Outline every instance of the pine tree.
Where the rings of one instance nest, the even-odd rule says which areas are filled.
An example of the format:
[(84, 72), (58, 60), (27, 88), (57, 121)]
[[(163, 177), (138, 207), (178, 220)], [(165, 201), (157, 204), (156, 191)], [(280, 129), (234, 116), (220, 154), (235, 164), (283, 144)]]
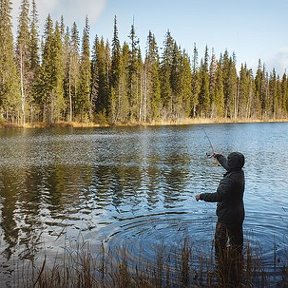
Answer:
[(83, 31), (82, 42), (82, 47), (80, 65), (80, 75), (79, 88), (77, 97), (76, 102), (76, 112), (80, 118), (81, 122), (89, 120), (92, 120), (92, 111), (91, 90), (91, 63), (90, 58), (89, 35), (89, 31), (90, 29), (88, 21), (88, 17), (86, 17), (85, 26)]
[(21, 109), (21, 99), (19, 79), (17, 72), (16, 64), (14, 60), (15, 58), (13, 46), (12, 21), (11, 20), (11, 1), (7, 0), (0, 0), (0, 43), (0, 114), (7, 119), (5, 120), (18, 121), (18, 114)]
[(284, 73), (282, 78), (281, 85), (281, 90), (283, 97), (282, 110), (283, 108), (283, 118), (287, 118), (288, 114), (288, 82), (287, 75), (288, 74)]
[(240, 69), (239, 84), (239, 107), (238, 105), (239, 111), (239, 116), (243, 118), (247, 118), (250, 117), (251, 105), (250, 92), (251, 94), (251, 81), (249, 71), (247, 68), (247, 66), (242, 64)]
[(30, 68), (29, 47), (30, 43), (29, 18), (29, 0), (22, 0), (20, 11), (20, 15), (18, 21), (18, 25), (16, 51), (16, 55), (19, 73), (20, 77), (21, 97), (21, 121), (23, 125), (25, 125), (26, 119), (26, 99), (31, 99), (31, 92), (29, 88), (31, 84), (29, 80), (30, 72)]
[(34, 122), (34, 114), (39, 114), (38, 108), (35, 104), (36, 95), (37, 91), (35, 84), (39, 75), (40, 63), (39, 54), (40, 50), (39, 45), (38, 19), (38, 14), (36, 5), (35, 0), (32, 0), (31, 20), (30, 24), (29, 47), (29, 65), (30, 63), (29, 72), (29, 84), (30, 89), (31, 97), (28, 101), (29, 106), (30, 110), (30, 122)]
[(50, 109), (51, 99), (51, 92), (53, 88), (53, 80), (52, 82), (54, 72), (53, 69), (53, 58), (52, 54), (53, 48), (53, 23), (50, 15), (48, 15), (45, 25), (42, 54), (42, 61), (39, 73), (39, 76), (37, 80), (36, 91), (36, 95), (35, 101), (39, 106), (41, 111), (40, 113), (43, 121), (51, 121), (51, 113)]
[(160, 70), (161, 92), (161, 99), (163, 108), (163, 112), (160, 114), (162, 114), (164, 119), (167, 118), (168, 120), (171, 116), (173, 112), (172, 103), (172, 97), (171, 76), (172, 70), (173, 54), (174, 44), (175, 42), (171, 35), (170, 31), (169, 30), (166, 34), (164, 42), (163, 49), (162, 58), (160, 64)]
[(199, 114), (204, 117), (209, 117), (210, 115), (210, 109), (211, 105), (209, 89), (209, 72), (208, 65), (209, 58), (208, 51), (208, 47), (206, 46), (204, 58), (204, 62), (203, 60), (201, 61), (200, 70), (200, 82), (199, 103)]
[(191, 89), (192, 83), (192, 76), (191, 65), (190, 60), (187, 53), (184, 50), (181, 56), (180, 77), (180, 96), (181, 98), (180, 102), (181, 106), (180, 117), (185, 118), (189, 117), (190, 116), (191, 108), (191, 101), (192, 93)]
[(255, 81), (255, 95), (254, 97), (260, 101), (261, 110), (261, 114), (264, 118), (268, 117), (270, 108), (270, 101), (268, 91), (268, 80), (266, 76), (265, 66), (263, 65), (262, 64), (260, 59), (258, 62), (258, 67), (256, 72)]
[(98, 37), (95, 38), (92, 59), (92, 91), (91, 96), (94, 100), (95, 106), (95, 110), (98, 115), (102, 115), (105, 119), (102, 120), (107, 119), (109, 112), (109, 91), (110, 93), (109, 84), (110, 63), (109, 54), (109, 46), (105, 44), (103, 36), (99, 42)]
[(76, 24), (74, 21), (71, 31), (69, 55), (69, 63), (68, 68), (69, 72), (68, 83), (68, 91), (69, 115), (68, 117), (69, 121), (73, 121), (73, 117), (74, 118), (77, 105), (77, 97), (79, 88), (80, 78), (80, 43), (79, 32)]
[(124, 42), (121, 52), (120, 73), (119, 94), (120, 92), (121, 97), (121, 101), (119, 107), (119, 114), (118, 118), (120, 123), (125, 123), (125, 122), (129, 121), (130, 117), (129, 112), (130, 114), (129, 100), (128, 96), (129, 86), (129, 71), (130, 55), (130, 51), (128, 43)]
[(118, 35), (117, 19), (115, 15), (114, 20), (114, 29), (112, 43), (111, 69), (110, 78), (110, 89), (111, 93), (110, 100), (110, 115), (109, 117), (112, 124), (117, 123), (119, 120), (119, 115), (121, 107), (120, 81), (121, 73), (120, 68), (121, 70), (121, 50), (120, 43)]
[(52, 121), (58, 120), (56, 121), (62, 120), (64, 110), (65, 110), (64, 92), (63, 88), (64, 78), (64, 54), (63, 47), (62, 38), (60, 26), (56, 21), (55, 31), (53, 39), (53, 49), (54, 71), (54, 86), (52, 92), (52, 110), (53, 112), (52, 117)]
[(53, 29), (53, 23), (49, 14), (46, 21), (45, 34), (45, 40), (39, 79), (38, 86), (38, 94), (39, 96), (38, 101), (42, 108), (43, 120), (53, 124), (57, 120), (61, 120), (65, 107), (63, 86), (64, 80), (64, 66), (63, 51), (61, 35), (60, 28), (57, 21), (55, 25), (55, 29)]
[(66, 32), (63, 38), (63, 58), (64, 72), (63, 91), (63, 95), (65, 103), (66, 108), (65, 113), (65, 120), (71, 122), (73, 118), (72, 111), (72, 102), (70, 97), (71, 95), (71, 83), (70, 79), (71, 75), (70, 76), (71, 65), (71, 61), (70, 57), (71, 53), (71, 47), (70, 45), (71, 41), (71, 37), (69, 27), (66, 27)]
[(159, 70), (160, 70), (158, 49), (155, 37), (150, 30), (147, 39), (147, 44), (148, 48), (147, 48), (144, 66), (144, 118), (143, 116), (144, 122), (150, 122), (154, 120), (159, 121), (161, 115), (160, 114), (161, 100), (160, 81)]
[(214, 102), (216, 110), (216, 117), (223, 117), (224, 115), (224, 89), (223, 80), (222, 67), (221, 62), (222, 64), (221, 56), (220, 59), (217, 64), (216, 76), (216, 80), (214, 98)]
[(140, 83), (139, 74), (140, 76), (139, 57), (139, 40), (136, 35), (135, 31), (134, 22), (131, 26), (130, 34), (129, 36), (131, 43), (128, 72), (128, 97), (130, 110), (129, 115), (129, 121), (133, 122), (139, 120), (139, 116), (140, 108), (139, 109), (141, 95), (139, 87)]
[(196, 117), (197, 111), (197, 107), (199, 103), (200, 83), (200, 75), (198, 67), (198, 52), (195, 42), (194, 44), (193, 54), (192, 69), (192, 74), (191, 93), (192, 91), (191, 100), (191, 115), (192, 117)]
[(237, 118), (238, 113), (237, 109), (237, 79), (236, 62), (234, 57), (229, 57), (228, 51), (226, 50), (223, 56), (223, 61), (222, 65), (223, 69), (223, 76), (225, 107), (225, 117), (233, 118)]
[(214, 53), (214, 49), (212, 49), (212, 53), (209, 71), (209, 92), (211, 103), (211, 118), (217, 117), (217, 107), (215, 101), (216, 103), (216, 94), (217, 76), (217, 62), (216, 57)]

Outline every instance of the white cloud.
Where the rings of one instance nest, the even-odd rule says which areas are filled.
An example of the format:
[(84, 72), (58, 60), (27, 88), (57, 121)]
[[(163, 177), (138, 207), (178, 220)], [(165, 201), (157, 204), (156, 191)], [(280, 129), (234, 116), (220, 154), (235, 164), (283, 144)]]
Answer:
[[(79, 26), (84, 26), (86, 16), (88, 16), (90, 24), (94, 24), (105, 8), (108, 0), (36, 0), (36, 4), (39, 16), (39, 22), (40, 28), (42, 28), (49, 13), (54, 21), (59, 20), (62, 15), (63, 15), (65, 23), (67, 26), (71, 27), (74, 21)], [(12, 12), (14, 29), (14, 31), (17, 26), (17, 19), (19, 15), (21, 0), (13, 0), (13, 8)]]
[(272, 57), (267, 61), (267, 67), (269, 71), (272, 71), (273, 68), (275, 68), (276, 72), (281, 75), (285, 72), (287, 73), (288, 71), (288, 48), (287, 48), (278, 52)]

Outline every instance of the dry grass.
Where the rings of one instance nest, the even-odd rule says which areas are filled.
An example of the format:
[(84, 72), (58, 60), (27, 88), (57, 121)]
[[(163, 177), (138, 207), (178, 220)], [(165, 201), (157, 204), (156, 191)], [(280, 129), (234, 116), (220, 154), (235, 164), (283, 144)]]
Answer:
[[(288, 122), (288, 119), (275, 119), (263, 118), (259, 119), (249, 118), (204, 118), (198, 117), (200, 118), (181, 118), (174, 120), (163, 120), (148, 122), (135, 122), (119, 123), (112, 125), (122, 127), (139, 126), (159, 126), (182, 125), (186, 125), (209, 124), (217, 124), (240, 123), (250, 123), (273, 122)], [(105, 121), (101, 118), (97, 117), (99, 118), (97, 122), (85, 121), (81, 122), (73, 121), (72, 122), (66, 121), (58, 121), (54, 123), (36, 122), (30, 123), (26, 123), (24, 126), (20, 124), (15, 123), (11, 123), (4, 120), (0, 121), (0, 128), (39, 128), (56, 127), (63, 128), (65, 127), (82, 128), (109, 127), (110, 126), (105, 119)]]
[[(111, 251), (105, 250), (104, 244), (95, 251), (89, 248), (89, 244), (80, 241), (75, 248), (64, 248), (64, 254), (57, 256), (52, 265), (50, 265), (45, 257), (40, 263), (25, 267), (15, 284), (14, 287), (24, 287), (55, 288), (62, 287), (109, 288), (113, 287), (122, 288), (132, 288), (189, 287), (193, 288), (200, 287), (237, 287), (235, 286), (229, 286), (230, 281), (235, 275), (231, 258), (226, 258), (225, 269), (217, 269), (214, 259), (214, 253), (208, 255), (191, 243), (188, 238), (184, 238), (180, 247), (167, 247), (160, 245), (155, 248), (155, 258), (148, 262), (140, 257), (137, 259), (128, 257), (128, 250), (124, 247), (119, 250)], [(241, 271), (237, 270), (242, 276), (242, 282), (240, 287), (275, 287), (277, 281), (280, 287), (288, 287), (288, 269), (283, 265), (281, 273), (271, 275), (265, 269), (262, 263), (259, 251), (253, 251), (248, 243), (244, 250), (243, 265)]]

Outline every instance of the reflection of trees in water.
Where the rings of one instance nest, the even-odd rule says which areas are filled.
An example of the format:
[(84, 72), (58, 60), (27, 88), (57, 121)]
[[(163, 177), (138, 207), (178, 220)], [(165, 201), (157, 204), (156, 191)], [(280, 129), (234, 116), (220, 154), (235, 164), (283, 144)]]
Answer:
[[(18, 188), (21, 181), (21, 176), (10, 170), (3, 170), (0, 176), (1, 186), (0, 190), (2, 201), (2, 212), (1, 227), (5, 236), (3, 237), (7, 244), (7, 246), (4, 251), (6, 256), (8, 260), (13, 252), (12, 251), (18, 241), (19, 230), (15, 216), (15, 212), (17, 209), (17, 196), (19, 188)], [(3, 245), (0, 246), (3, 247)]]
[(118, 162), (111, 165), (74, 165), (64, 165), (56, 161), (54, 165), (44, 166), (29, 166), (24, 169), (3, 169), (0, 175), (0, 193), (2, 200), (2, 218), (1, 227), (3, 231), (3, 239), (6, 243), (6, 248), (7, 259), (17, 249), (21, 257), (33, 257), (37, 250), (41, 249), (42, 241), (42, 233), (47, 233), (51, 236), (57, 238), (59, 233), (63, 228), (85, 220), (81, 215), (97, 214), (112, 213), (111, 206), (118, 212), (135, 212), (140, 213), (146, 209), (153, 209), (161, 204), (161, 196), (164, 196), (164, 203), (171, 205), (181, 200), (180, 194), (185, 188), (189, 172), (189, 159), (184, 155), (174, 155), (164, 158), (159, 155), (154, 157), (148, 157), (142, 162)]
[(190, 157), (185, 154), (180, 155), (176, 153), (169, 155), (165, 160), (165, 165), (162, 169), (162, 173), (164, 177), (165, 182), (163, 184), (165, 188), (163, 192), (164, 196), (164, 202), (166, 208), (170, 208), (173, 203), (178, 203), (181, 199), (181, 194), (183, 194), (186, 185), (189, 178), (189, 171)]
[[(24, 251), (29, 251), (29, 257), (33, 256), (33, 251), (38, 249), (34, 246), (40, 243), (41, 231), (43, 228), (43, 224), (40, 218), (43, 198), (42, 191), (42, 184), (41, 169), (20, 169), (16, 170), (12, 168), (3, 169), (1, 176), (1, 190), (0, 188), (1, 198), (3, 199), (1, 227), (3, 231), (4, 235), (3, 239), (5, 240), (7, 245), (5, 249), (7, 259), (9, 259), (17, 246), (17, 251), (20, 252), (19, 256), (25, 258), (28, 254)], [(19, 249), (18, 245), (23, 247)]]

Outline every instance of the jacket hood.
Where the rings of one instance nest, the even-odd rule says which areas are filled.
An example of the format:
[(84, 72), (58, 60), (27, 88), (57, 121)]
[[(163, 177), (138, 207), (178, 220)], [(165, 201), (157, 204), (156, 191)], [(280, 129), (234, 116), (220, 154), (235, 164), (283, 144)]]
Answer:
[(242, 153), (238, 152), (233, 152), (229, 154), (227, 158), (228, 170), (230, 171), (234, 171), (241, 170), (244, 165), (245, 161), (244, 155)]

